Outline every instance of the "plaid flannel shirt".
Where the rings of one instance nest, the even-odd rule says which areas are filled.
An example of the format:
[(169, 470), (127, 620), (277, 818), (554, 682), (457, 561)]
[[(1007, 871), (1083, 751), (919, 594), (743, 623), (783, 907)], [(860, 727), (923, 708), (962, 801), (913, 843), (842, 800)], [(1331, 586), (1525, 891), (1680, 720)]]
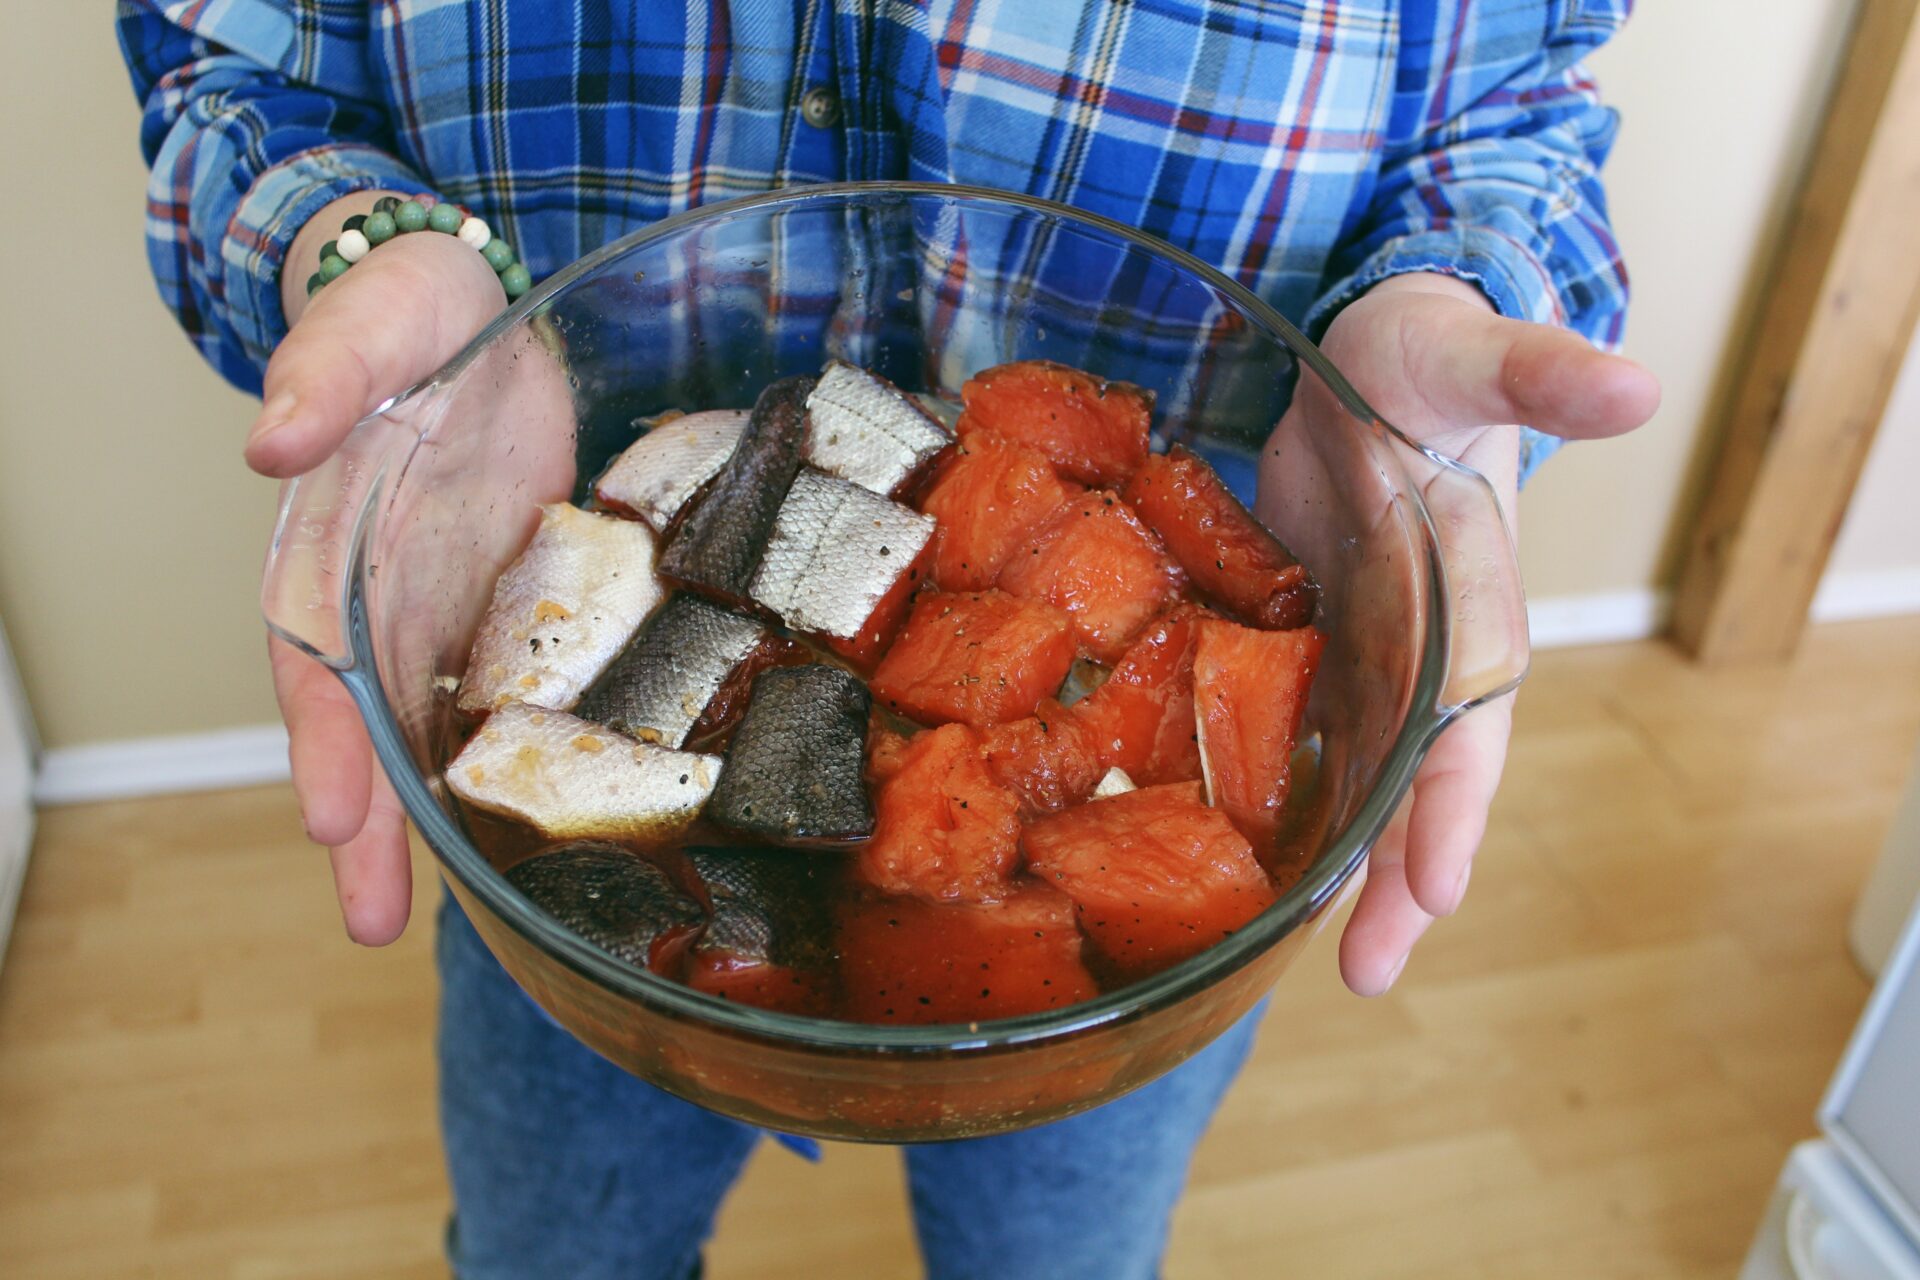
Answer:
[[(901, 178), (969, 183), (1051, 198), (1143, 229), (1218, 265), (1317, 336), (1341, 305), (1393, 273), (1436, 270), (1472, 280), (1504, 315), (1566, 325), (1609, 347), (1619, 339), (1628, 287), (1597, 174), (1617, 127), (1579, 61), (1618, 29), (1631, 0), (793, 0), (689, 0), (677, 5), (585, 0), (120, 0), (118, 32), (144, 112), (141, 143), (152, 168), (146, 223), (150, 259), (164, 298), (207, 359), (234, 384), (253, 391), (286, 325), (278, 294), (279, 267), (296, 232), (323, 204), (357, 189), (428, 191), (472, 208), (513, 244), (536, 278), (625, 233), (692, 206), (800, 182)], [(1526, 432), (1523, 475), (1558, 442)]]

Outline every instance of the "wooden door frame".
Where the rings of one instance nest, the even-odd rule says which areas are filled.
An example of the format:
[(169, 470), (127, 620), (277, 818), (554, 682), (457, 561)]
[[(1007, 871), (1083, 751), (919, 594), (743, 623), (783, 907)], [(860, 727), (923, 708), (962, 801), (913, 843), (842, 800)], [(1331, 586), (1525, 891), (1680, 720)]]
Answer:
[(1678, 644), (1702, 661), (1783, 660), (1795, 648), (1920, 313), (1920, 0), (1862, 0), (1836, 87), (1763, 300), (1755, 337), (1727, 402), (1725, 430), (1691, 534), (1674, 597), (1672, 632)]

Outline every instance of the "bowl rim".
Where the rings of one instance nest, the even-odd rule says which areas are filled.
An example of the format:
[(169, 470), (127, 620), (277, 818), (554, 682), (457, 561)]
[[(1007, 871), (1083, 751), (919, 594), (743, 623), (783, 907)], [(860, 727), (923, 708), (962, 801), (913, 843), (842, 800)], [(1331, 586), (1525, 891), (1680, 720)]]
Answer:
[[(719, 999), (611, 956), (563, 926), (514, 889), (474, 845), (415, 764), (378, 675), (366, 600), (368, 549), (376, 519), (366, 510), (356, 522), (346, 593), (348, 661), (336, 670), (358, 706), (378, 757), (406, 811), (442, 865), (505, 925), (552, 959), (613, 994), (662, 1014), (783, 1047), (876, 1057), (979, 1055), (1061, 1040), (1144, 1018), (1219, 983), (1311, 920), (1341, 892), (1386, 826), (1437, 732), (1448, 722), (1440, 710), (1451, 645), (1445, 569), (1432, 521), (1417, 485), (1401, 490), (1426, 558), (1426, 625), (1405, 719), (1387, 753), (1376, 785), (1310, 868), (1256, 919), (1205, 951), (1148, 978), (1063, 1009), (984, 1022), (893, 1026), (839, 1021), (765, 1010)], [(1322, 380), (1355, 418), (1354, 427), (1379, 432), (1452, 472), (1465, 469), (1385, 423), (1298, 328), (1243, 285), (1185, 250), (1108, 218), (1042, 198), (963, 184), (883, 180), (796, 185), (687, 209), (613, 241), (544, 280), (495, 318), (438, 371), (373, 410), (370, 419), (453, 382), (493, 343), (603, 264), (693, 225), (760, 210), (881, 197), (940, 199), (1001, 206), (1096, 230), (1188, 271), (1233, 301)]]

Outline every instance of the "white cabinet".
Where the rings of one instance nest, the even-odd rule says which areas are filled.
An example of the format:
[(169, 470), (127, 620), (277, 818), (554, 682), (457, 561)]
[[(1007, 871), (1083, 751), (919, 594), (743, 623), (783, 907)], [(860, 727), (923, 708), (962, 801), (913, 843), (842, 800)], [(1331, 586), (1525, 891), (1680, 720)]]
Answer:
[(27, 705), (6, 642), (4, 629), (0, 627), (0, 964), (4, 964), (6, 943), (24, 876), (33, 830), (32, 785), (36, 747)]
[[(1909, 897), (1905, 923), (1817, 1114), (1824, 1137), (1798, 1146), (1790, 1157), (1741, 1276), (1743, 1280), (1920, 1280), (1920, 906)], [(1920, 838), (1920, 829), (1905, 819), (1894, 826), (1884, 867), (1903, 868), (1909, 852), (1900, 842)], [(1873, 892), (1887, 892), (1893, 882), (1912, 893), (1902, 870), (1875, 877)]]

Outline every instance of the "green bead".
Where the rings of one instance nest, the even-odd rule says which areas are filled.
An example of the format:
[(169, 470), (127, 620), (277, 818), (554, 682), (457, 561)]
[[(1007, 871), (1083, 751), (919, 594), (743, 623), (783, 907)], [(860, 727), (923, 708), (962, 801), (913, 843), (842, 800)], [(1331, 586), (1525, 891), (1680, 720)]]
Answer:
[(530, 274), (523, 264), (515, 263), (500, 273), (500, 281), (509, 299), (516, 299), (526, 293), (531, 286)]
[(396, 220), (393, 215), (385, 212), (376, 212), (368, 216), (361, 228), (370, 245), (378, 245), (392, 238), (397, 232)]
[(338, 250), (338, 244), (337, 240), (328, 240), (321, 248), (319, 255), (322, 261), (331, 256), (337, 256)]
[(409, 200), (400, 204), (393, 214), (393, 220), (398, 232), (417, 232), (427, 227), (429, 220), (428, 210), (417, 201)]
[(321, 258), (318, 274), (323, 283), (330, 283), (348, 270), (350, 264), (336, 254), (330, 254)]
[(347, 218), (344, 222), (342, 228), (343, 233), (346, 231), (363, 229), (366, 219), (366, 215), (356, 214)]
[(401, 202), (398, 198), (391, 196), (383, 196), (376, 200), (373, 211), (377, 213), (393, 214), (399, 207)]
[(434, 206), (429, 215), (427, 224), (432, 230), (449, 234), (456, 234), (463, 218), (458, 208), (451, 204), (443, 202)]
[(320, 289), (325, 282), (317, 271), (311, 275), (306, 283), (306, 293), (310, 297)]
[(514, 264), (515, 258), (512, 248), (503, 240), (496, 237), (488, 242), (480, 251), (490, 267), (501, 274)]

